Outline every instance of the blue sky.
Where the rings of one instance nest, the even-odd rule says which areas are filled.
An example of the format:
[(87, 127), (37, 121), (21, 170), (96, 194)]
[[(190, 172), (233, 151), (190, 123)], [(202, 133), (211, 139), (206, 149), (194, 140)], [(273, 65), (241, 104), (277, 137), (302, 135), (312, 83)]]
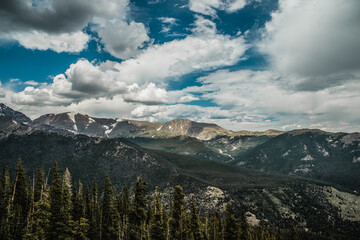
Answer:
[(353, 110), (360, 107), (360, 28), (360, 2), (356, 0), (341, 1), (337, 0), (177, 0), (151, 0), (147, 1), (125, 0), (3, 0), (0, 6), (0, 51), (0, 101), (35, 118), (45, 113), (54, 112), (74, 111), (101, 117), (118, 117), (162, 122), (177, 118), (187, 118), (197, 121), (212, 122), (233, 130), (247, 129), (252, 130), (308, 128), (319, 128), (330, 131), (358, 131), (360, 112)]

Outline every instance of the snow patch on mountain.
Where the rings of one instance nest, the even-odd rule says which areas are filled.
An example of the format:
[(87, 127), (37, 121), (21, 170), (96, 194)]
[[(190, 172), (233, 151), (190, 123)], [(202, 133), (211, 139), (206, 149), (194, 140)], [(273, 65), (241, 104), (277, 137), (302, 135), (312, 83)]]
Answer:
[(71, 121), (75, 123), (75, 117), (76, 113), (74, 112), (68, 112), (67, 114)]

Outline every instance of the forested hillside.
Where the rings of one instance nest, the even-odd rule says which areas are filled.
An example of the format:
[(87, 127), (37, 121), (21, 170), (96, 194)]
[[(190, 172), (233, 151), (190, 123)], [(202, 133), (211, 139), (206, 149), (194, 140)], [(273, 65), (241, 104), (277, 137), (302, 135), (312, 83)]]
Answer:
[(250, 226), (244, 211), (239, 216), (235, 216), (231, 202), (226, 205), (224, 213), (220, 214), (216, 211), (199, 213), (198, 207), (192, 201), (189, 205), (185, 205), (185, 196), (181, 186), (173, 186), (171, 202), (164, 202), (157, 187), (152, 195), (148, 195), (147, 183), (139, 176), (133, 186), (124, 187), (120, 193), (112, 185), (109, 177), (106, 173), (103, 183), (103, 191), (99, 193), (96, 179), (93, 180), (92, 186), (83, 185), (80, 179), (72, 179), (69, 169), (61, 173), (56, 161), (52, 170), (52, 180), (42, 169), (38, 167), (35, 174), (30, 178), (19, 159), (14, 178), (10, 178), (10, 174), (7, 167), (4, 166), (0, 181), (0, 208), (1, 214), (0, 221), (0, 239), (84, 239), (94, 239), (110, 240), (114, 239), (163, 240), (170, 239), (183, 240), (226, 240), (251, 239), (264, 240), (287, 239), (331, 239), (317, 235), (298, 231), (294, 228), (290, 229), (282, 229), (255, 227)]

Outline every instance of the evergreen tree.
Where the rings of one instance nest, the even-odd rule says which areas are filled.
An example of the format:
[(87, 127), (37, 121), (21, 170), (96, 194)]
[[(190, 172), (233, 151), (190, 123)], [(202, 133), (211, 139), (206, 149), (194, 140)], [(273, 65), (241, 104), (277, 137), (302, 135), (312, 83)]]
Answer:
[(31, 214), (25, 238), (27, 240), (32, 240), (34, 239), (39, 240), (43, 240), (47, 239), (46, 236), (46, 230), (47, 230), (49, 226), (50, 212), (50, 204), (48, 199), (44, 197), (42, 199), (35, 202), (34, 203), (33, 211)]
[(79, 187), (77, 190), (77, 184), (75, 184), (73, 185), (72, 196), (72, 217), (73, 221), (79, 221), (80, 219), (85, 217), (85, 202), (82, 190), (82, 184), (80, 180), (79, 181)]
[(224, 239), (229, 240), (237, 240), (238, 236), (238, 226), (237, 221), (234, 215), (234, 211), (232, 206), (229, 202), (226, 207), (225, 218), (225, 224), (224, 235)]
[(96, 181), (94, 177), (93, 183), (89, 210), (90, 208), (89, 215), (89, 225), (90, 225), (88, 234), (88, 238), (93, 240), (97, 240), (100, 239), (100, 221), (101, 223), (100, 216), (101, 218), (100, 210), (100, 206), (98, 202), (98, 189)]
[(171, 206), (171, 217), (169, 222), (170, 234), (170, 239), (173, 240), (183, 240), (184, 238), (185, 231), (184, 226), (185, 228), (184, 215), (184, 198), (185, 196), (181, 187), (177, 185), (174, 189), (173, 198)]
[(222, 228), (221, 219), (218, 214), (213, 213), (211, 216), (209, 223), (209, 240), (221, 240), (223, 239)]
[(155, 195), (153, 205), (151, 211), (152, 209), (152, 214), (150, 222), (150, 239), (153, 240), (166, 240), (166, 229), (164, 226), (163, 214), (162, 209), (161, 201), (158, 190), (157, 186), (155, 190)]
[(240, 219), (240, 240), (250, 240), (251, 236), (250, 238), (249, 224), (248, 224), (246, 216), (244, 211), (242, 211)]
[(200, 222), (199, 218), (198, 211), (195, 206), (193, 202), (191, 202), (190, 207), (190, 212), (191, 214), (190, 219), (190, 223), (191, 239), (196, 240), (201, 240), (202, 238), (202, 236), (200, 228)]
[(11, 190), (9, 173), (7, 165), (3, 167), (2, 175), (0, 181), (0, 240), (6, 240), (11, 238), (10, 235), (10, 220), (11, 198)]
[(71, 232), (70, 219), (71, 221), (70, 212), (70, 195), (69, 188), (68, 184), (62, 181), (57, 162), (55, 162), (53, 169), (53, 175), (50, 193), (50, 214), (51, 212), (50, 218), (48, 234), (48, 238), (54, 240), (63, 240), (71, 238)]
[(146, 185), (147, 185), (145, 181), (142, 181), (142, 177), (138, 177), (134, 187), (134, 198), (131, 204), (129, 211), (129, 232), (128, 230), (130, 240), (141, 240), (146, 238), (147, 234), (146, 235), (144, 224), (146, 220), (146, 210), (147, 202), (145, 198), (146, 190)]
[(122, 192), (120, 206), (120, 211), (119, 209), (121, 224), (122, 228), (121, 229), (121, 234), (122, 239), (127, 239), (128, 237), (128, 216), (130, 203), (129, 196), (129, 191), (127, 187), (123, 187)]
[(117, 215), (118, 215), (117, 209), (115, 205), (114, 196), (113, 190), (111, 184), (108, 174), (107, 173), (105, 177), (104, 190), (102, 204), (101, 228), (101, 239), (104, 240), (110, 240), (117, 239), (118, 235), (118, 219)]
[(34, 202), (37, 202), (41, 200), (42, 198), (42, 194), (45, 189), (44, 190), (45, 183), (44, 170), (39, 167), (37, 167), (36, 178), (35, 176), (34, 194)]
[(162, 211), (162, 217), (164, 229), (165, 235), (166, 237), (164, 238), (168, 240), (169, 238), (169, 233), (170, 235), (169, 228), (169, 219), (168, 214), (166, 208), (163, 208)]
[(22, 165), (21, 159), (19, 159), (18, 164), (16, 170), (16, 175), (14, 184), (13, 189), (13, 213), (11, 227), (11, 231), (14, 239), (22, 239), (26, 229), (28, 214), (29, 216), (30, 204), (30, 199), (28, 183), (27, 179), (26, 172)]

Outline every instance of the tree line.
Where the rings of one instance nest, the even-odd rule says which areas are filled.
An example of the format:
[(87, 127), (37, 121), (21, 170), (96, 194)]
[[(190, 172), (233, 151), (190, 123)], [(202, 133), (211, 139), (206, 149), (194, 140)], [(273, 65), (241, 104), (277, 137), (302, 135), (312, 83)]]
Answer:
[(140, 177), (135, 181), (131, 194), (128, 187), (124, 187), (121, 193), (117, 193), (111, 183), (108, 174), (104, 179), (102, 194), (99, 194), (97, 183), (95, 178), (91, 187), (85, 186), (79, 181), (72, 184), (70, 172), (66, 170), (62, 175), (56, 162), (53, 167), (51, 184), (48, 184), (48, 178), (42, 168), (38, 167), (35, 175), (31, 180), (27, 175), (19, 159), (15, 174), (15, 178), (11, 180), (8, 168), (4, 166), (0, 180), (0, 240), (10, 240), (27, 239), (43, 240), (47, 239), (56, 240), (68, 240), (72, 239), (81, 240), (264, 240), (287, 239), (300, 239), (295, 229), (284, 231), (273, 231), (259, 226), (255, 227), (249, 226), (244, 212), (236, 219), (232, 205), (228, 202), (224, 214), (210, 213), (205, 216), (200, 216), (197, 207), (192, 201), (187, 209), (185, 205), (185, 196), (181, 186), (174, 186), (171, 202), (166, 206), (162, 200), (157, 186), (152, 196), (147, 196), (147, 183)]

